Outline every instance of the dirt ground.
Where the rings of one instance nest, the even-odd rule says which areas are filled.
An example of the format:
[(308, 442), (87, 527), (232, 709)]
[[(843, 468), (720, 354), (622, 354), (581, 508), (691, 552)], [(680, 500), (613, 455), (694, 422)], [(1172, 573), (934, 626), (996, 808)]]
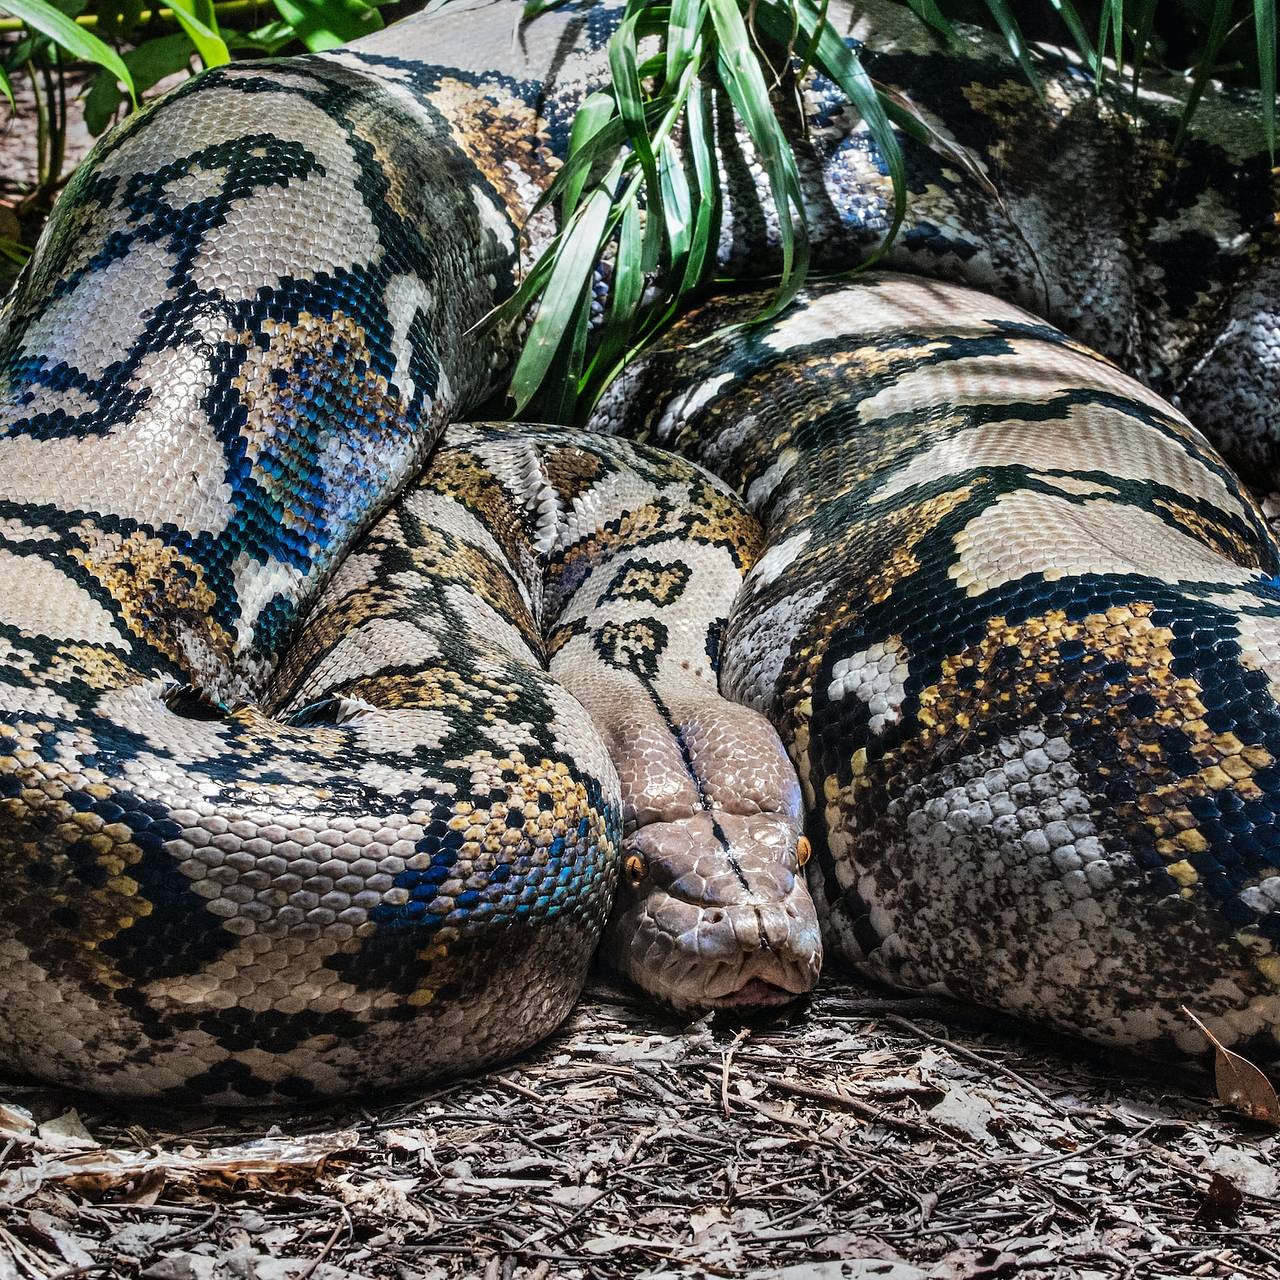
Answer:
[(42, 1280), (94, 1274), (162, 1280), (344, 1280), (352, 1278), (547, 1280), (551, 1277), (706, 1277), (921, 1280), (997, 1277), (1271, 1277), (1280, 1273), (1280, 1184), (1276, 1134), (1215, 1106), (1209, 1079), (1106, 1055), (973, 1011), (829, 977), (807, 1008), (763, 1025), (676, 1022), (600, 977), (562, 1031), (538, 1050), (481, 1077), (331, 1109), (245, 1113), (125, 1111), (66, 1091), (0, 1082), (0, 1279)]
[[(29, 82), (20, 75), (13, 83), (17, 110), (11, 112), (6, 101), (0, 100), (0, 239), (32, 245), (39, 232), (48, 208), (25, 209), (20, 219), (17, 212), (36, 183), (36, 120)], [(73, 101), (68, 123), (63, 177), (69, 176), (94, 142), (83, 124), (78, 107)], [(18, 269), (17, 264), (0, 255), (0, 298), (7, 291)], [(69, 74), (69, 89), (73, 98), (87, 86), (88, 75), (73, 72)]]

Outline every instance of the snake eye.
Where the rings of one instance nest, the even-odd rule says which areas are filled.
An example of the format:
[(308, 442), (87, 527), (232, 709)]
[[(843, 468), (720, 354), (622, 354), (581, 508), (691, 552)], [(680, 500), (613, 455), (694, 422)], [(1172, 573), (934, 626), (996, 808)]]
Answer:
[(637, 886), (644, 880), (648, 873), (648, 864), (644, 857), (638, 854), (632, 853), (626, 857), (624, 864), (624, 870), (628, 880), (632, 886)]
[(801, 868), (805, 867), (810, 858), (812, 850), (811, 844), (808, 838), (804, 836), (800, 836), (797, 842), (796, 848), (797, 864)]

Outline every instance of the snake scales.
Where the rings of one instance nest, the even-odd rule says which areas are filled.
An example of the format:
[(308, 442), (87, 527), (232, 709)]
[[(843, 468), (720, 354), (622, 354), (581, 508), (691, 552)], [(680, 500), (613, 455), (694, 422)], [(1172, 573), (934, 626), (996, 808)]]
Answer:
[[(366, 1089), (480, 1065), (533, 1043), (565, 1015), (604, 925), (606, 955), (658, 996), (687, 1007), (769, 1002), (812, 986), (821, 945), (878, 977), (1003, 1008), (1101, 1041), (1187, 1056), (1204, 1045), (1178, 1009), (1185, 1002), (1234, 1048), (1274, 1059), (1280, 1039), (1280, 609), (1278, 547), (1240, 475), (1265, 499), (1274, 462), (1276, 256), (1272, 175), (1247, 103), (1217, 94), (1175, 154), (1170, 93), (1153, 83), (1127, 118), (1065, 61), (1050, 69), (1044, 107), (985, 36), (944, 51), (898, 6), (832, 3), (832, 20), (878, 50), (871, 67), (979, 157), (1000, 200), (923, 148), (907, 149), (912, 211), (887, 273), (814, 287), (767, 329), (722, 336), (751, 298), (713, 298), (611, 389), (590, 432), (455, 426), (503, 384), (512, 339), (470, 328), (514, 282), (527, 213), (554, 171), (576, 104), (605, 81), (610, 4), (555, 11), (513, 34), (518, 3), (448, 6), (326, 55), (232, 66), (201, 77), (111, 133), (75, 176), (7, 305), (0, 334), (0, 869), (0, 1055), (19, 1070), (120, 1094), (259, 1101)], [(891, 193), (866, 132), (828, 84), (811, 81), (796, 136), (821, 265), (853, 265), (887, 226)], [(722, 128), (725, 268), (769, 270), (777, 227), (748, 147)], [(527, 225), (532, 253), (553, 230), (543, 214)]]

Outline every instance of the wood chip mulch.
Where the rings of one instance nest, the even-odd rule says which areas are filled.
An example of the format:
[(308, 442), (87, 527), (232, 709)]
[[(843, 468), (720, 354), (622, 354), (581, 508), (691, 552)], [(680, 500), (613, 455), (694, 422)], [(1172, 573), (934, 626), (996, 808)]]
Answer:
[(1280, 1182), (1276, 1133), (1220, 1108), (1207, 1078), (1109, 1056), (926, 997), (899, 996), (833, 977), (806, 1007), (772, 1023), (671, 1022), (636, 997), (598, 977), (563, 1031), (537, 1051), (480, 1077), (340, 1108), (286, 1112), (130, 1112), (60, 1090), (0, 1081), (0, 1280), (61, 1280), (98, 1275), (173, 1280), (347, 1280), (351, 1278), (549, 1280), (553, 1277), (739, 1277), (743, 1280), (981, 1280), (988, 1277), (1242, 1277), (1273, 1280), (1280, 1268)]

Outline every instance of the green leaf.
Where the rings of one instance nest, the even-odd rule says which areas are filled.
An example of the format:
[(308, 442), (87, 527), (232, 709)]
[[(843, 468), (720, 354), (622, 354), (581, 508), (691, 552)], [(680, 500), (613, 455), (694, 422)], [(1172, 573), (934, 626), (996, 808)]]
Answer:
[(185, 34), (175, 32), (149, 39), (124, 55), (124, 60), (135, 80), (139, 93), (144, 93), (167, 76), (190, 69), (192, 49), (189, 39)]
[(973, 152), (939, 131), (921, 113), (912, 101), (895, 88), (876, 84), (876, 89), (884, 106), (886, 117), (904, 133), (931, 150), (965, 174), (985, 191), (993, 201), (1002, 202), (1001, 194)]
[(216, 27), (216, 19), (207, 0), (202, 5), (201, 0), (165, 0), (200, 57), (205, 68), (223, 65), (230, 61), (230, 55), (226, 45)]
[(567, 219), (576, 207), (590, 172), (589, 159), (600, 154), (600, 144), (593, 148), (588, 146), (614, 119), (615, 99), (608, 93), (593, 93), (582, 102), (573, 120), (565, 163), (571, 166), (576, 155), (588, 162), (574, 166), (570, 176), (563, 181), (560, 196), (562, 218)]
[(1082, 20), (1071, 0), (1048, 0), (1067, 28), (1078, 50), (1090, 65), (1096, 65), (1097, 54)]
[(734, 108), (742, 120), (767, 177), (777, 214), (783, 257), (781, 277), (775, 297), (757, 319), (768, 320), (788, 306), (803, 285), (807, 273), (810, 250), (802, 191), (792, 149), (772, 108), (768, 88), (736, 0), (709, 0), (709, 9), (718, 41), (717, 58), (722, 82)]
[(318, 52), (337, 47), (381, 28), (384, 22), (377, 10), (359, 0), (273, 0), (274, 6), (309, 51)]
[(546, 376), (567, 333), (577, 328), (576, 310), (590, 302), (585, 299), (612, 211), (612, 202), (608, 189), (601, 187), (593, 191), (579, 207), (558, 239), (538, 309), (511, 380), (511, 391), (518, 415), (528, 405)]
[(15, 265), (22, 266), (30, 256), (31, 250), (20, 242), (0, 235), (0, 255)]
[(1007, 46), (1022, 70), (1024, 75), (1039, 97), (1043, 100), (1043, 86), (1030, 59), (1027, 45), (1017, 21), (1005, 0), (985, 0), (986, 6), (1004, 36)]
[(665, 233), (672, 269), (682, 272), (691, 245), (694, 211), (692, 194), (684, 168), (683, 156), (669, 139), (664, 141), (657, 158), (660, 188), (662, 192), (661, 214), (665, 222)]
[(1230, 0), (1215, 0), (1209, 28), (1201, 53), (1193, 72), (1191, 92), (1185, 105), (1174, 142), (1175, 149), (1183, 141), (1192, 116), (1211, 77), (1219, 52), (1229, 33), (1233, 7)]
[(639, 206), (632, 201), (623, 211), (617, 242), (613, 276), (610, 285), (609, 308), (599, 346), (590, 371), (593, 385), (602, 386), (607, 383), (619, 357), (626, 349), (635, 330), (636, 320), (643, 296), (645, 279), (641, 266), (642, 231)]
[[(86, 127), (91, 136), (98, 137), (111, 125), (122, 99), (115, 76), (105, 71), (99, 71), (94, 78), (82, 103), (82, 116)], [(183, 44), (187, 43), (184, 35)]]
[(1158, 0), (1140, 0), (1138, 15), (1131, 32), (1133, 51), (1131, 72), (1132, 76), (1132, 95), (1136, 99), (1139, 90), (1142, 71), (1151, 39)]
[(9, 76), (2, 66), (0, 68), (0, 91), (7, 101), (11, 110), (16, 112), (16, 105)]
[[(1112, 54), (1116, 69), (1117, 76), (1121, 76), (1123, 69), (1124, 9), (1124, 0), (1107, 0), (1110, 6), (1113, 43), (1113, 49)], [(1099, 62), (1104, 54), (1104, 46), (1100, 43), (1097, 53)]]
[(246, 32), (227, 31), (224, 36), (231, 50), (250, 50), (274, 54), (296, 38), (292, 27), (282, 19), (277, 19)]
[(6, 12), (26, 23), (28, 27), (47, 36), (75, 58), (95, 64), (114, 74), (126, 87), (133, 105), (137, 106), (137, 95), (130, 73), (120, 56), (108, 45), (45, 0), (0, 0), (0, 11)]
[(1274, 163), (1276, 134), (1276, 9), (1275, 0), (1254, 0), (1254, 8), (1261, 103), (1264, 130), (1269, 150)]
[(580, 300), (576, 308), (572, 332), (568, 340), (561, 342), (554, 359), (542, 381), (536, 404), (536, 415), (539, 420), (564, 424), (572, 423), (575, 418), (579, 388), (585, 357), (591, 309), (589, 296)]
[(643, 91), (636, 62), (639, 18), (645, 10), (638, 8), (625, 18), (609, 41), (608, 52), (615, 101), (633, 151), (642, 170), (646, 198), (651, 216), (646, 223), (644, 258), (648, 270), (656, 265), (660, 250), (661, 216), (661, 191), (655, 154), (645, 119)]
[(141, 15), (143, 4), (142, 0), (108, 0), (96, 7), (97, 22), (96, 33), (109, 42), (124, 38), (136, 25)]
[(907, 0), (908, 5), (924, 22), (949, 40), (953, 39), (956, 35), (955, 28), (933, 0)]
[[(124, 54), (124, 61), (132, 76), (138, 93), (143, 94), (165, 77), (183, 71), (189, 71), (194, 48), (185, 32), (174, 32), (150, 39)], [(103, 70), (95, 77), (83, 102), (83, 119), (92, 136), (99, 136), (112, 122), (121, 100), (115, 77)]]
[(719, 239), (721, 204), (713, 127), (706, 95), (699, 89), (690, 94), (686, 108), (686, 126), (689, 152), (692, 158), (697, 186), (696, 214), (684, 276), (679, 287), (681, 293), (696, 287), (713, 267)]
[[(576, 185), (580, 191), (592, 169), (600, 165), (611, 163), (628, 139), (625, 123), (616, 116), (592, 133), (585, 129), (577, 146), (571, 145), (564, 162), (549, 186), (540, 195), (531, 210), (533, 214), (560, 200), (567, 189)], [(646, 118), (655, 127), (671, 104), (669, 96), (646, 103)]]
[[(802, 28), (815, 43), (814, 64), (839, 87), (862, 117), (879, 150), (892, 182), (894, 197), (893, 220), (881, 246), (870, 261), (875, 261), (890, 247), (905, 217), (907, 192), (905, 166), (900, 147), (880, 96), (855, 53), (829, 24), (818, 25), (818, 15), (809, 0), (791, 0), (799, 7)], [(770, 1), (762, 4), (758, 15), (763, 23), (768, 22), (771, 36), (777, 37), (783, 19), (776, 5)]]
[(679, 79), (688, 63), (697, 56), (700, 34), (706, 18), (705, 0), (672, 0), (665, 44), (666, 79), (668, 83)]

